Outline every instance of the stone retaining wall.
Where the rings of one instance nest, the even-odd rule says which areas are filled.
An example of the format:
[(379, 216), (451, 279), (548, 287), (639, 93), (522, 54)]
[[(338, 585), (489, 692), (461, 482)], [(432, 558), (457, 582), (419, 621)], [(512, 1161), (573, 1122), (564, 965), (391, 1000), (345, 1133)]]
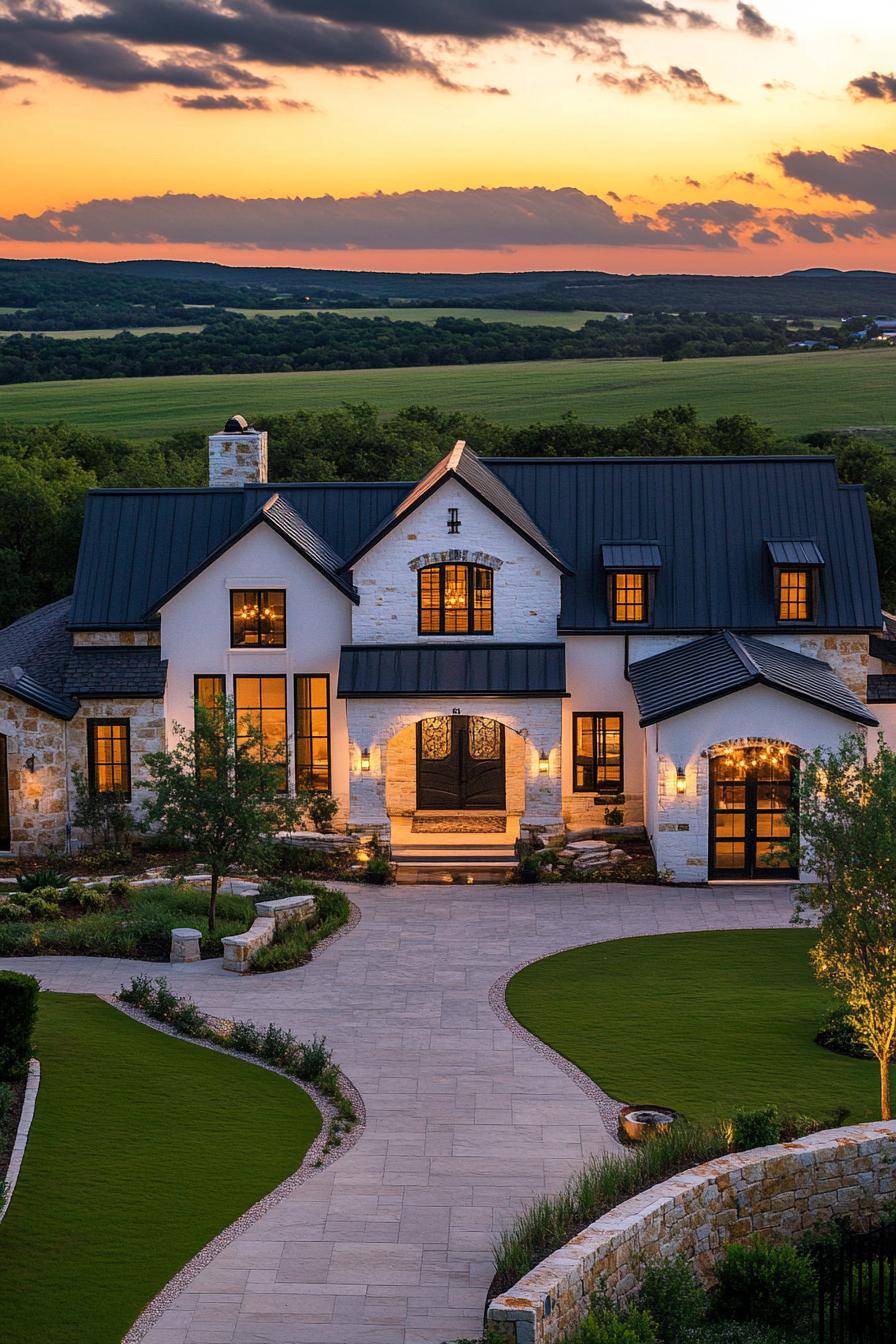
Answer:
[(845, 1214), (855, 1225), (868, 1226), (882, 1206), (896, 1194), (896, 1121), (892, 1121), (827, 1131), (793, 1142), (726, 1156), (681, 1173), (626, 1202), (589, 1226), (489, 1305), (487, 1321), (500, 1338), (519, 1344), (555, 1344), (571, 1331), (587, 1312), (589, 1296), (602, 1280), (608, 1292), (622, 1303), (637, 1289), (641, 1262), (659, 1256), (684, 1255), (704, 1284), (712, 1283), (714, 1265), (727, 1242), (746, 1242), (755, 1232), (771, 1239), (790, 1240), (813, 1227)]

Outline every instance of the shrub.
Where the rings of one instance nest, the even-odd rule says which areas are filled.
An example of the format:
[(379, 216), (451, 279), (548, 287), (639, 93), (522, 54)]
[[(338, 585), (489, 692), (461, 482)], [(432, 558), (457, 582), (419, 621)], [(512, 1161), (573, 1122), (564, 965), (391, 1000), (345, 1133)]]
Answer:
[(96, 885), (81, 889), (78, 899), (82, 909), (92, 912), (104, 911), (108, 906), (110, 901), (109, 891)]
[(752, 1321), (786, 1332), (796, 1332), (811, 1318), (817, 1291), (817, 1276), (809, 1258), (788, 1244), (774, 1245), (755, 1235), (747, 1245), (728, 1244), (722, 1259), (715, 1268), (718, 1283), (713, 1295), (713, 1314), (723, 1319)]
[(340, 925), (349, 919), (351, 910), (350, 903), (347, 896), (339, 890), (328, 888), (323, 888), (314, 895), (315, 911), (315, 920), (322, 924), (337, 920)]
[(369, 859), (363, 872), (363, 881), (375, 885), (390, 885), (394, 880), (394, 871), (391, 863), (385, 856), (377, 854)]
[(249, 1054), (260, 1054), (261, 1034), (256, 1026), (248, 1021), (234, 1021), (228, 1037), (228, 1044), (233, 1050)]
[(36, 978), (13, 971), (0, 971), (0, 1080), (26, 1076), (32, 1052), (32, 1035), (37, 1013), (39, 984)]
[(761, 1108), (736, 1110), (731, 1120), (733, 1151), (741, 1151), (773, 1145), (781, 1142), (781, 1129), (776, 1106), (771, 1105)]
[(820, 1045), (834, 1052), (856, 1058), (869, 1059), (873, 1057), (871, 1052), (859, 1038), (851, 1019), (850, 1010), (843, 1004), (832, 1009), (822, 1022), (814, 1040)]
[(338, 802), (330, 793), (321, 792), (312, 794), (305, 810), (319, 832), (327, 832), (331, 830), (331, 823), (339, 808)]
[(148, 1008), (154, 999), (155, 987), (153, 979), (147, 976), (134, 976), (129, 987), (121, 985), (118, 997), (123, 1001), (143, 1009)]
[(55, 889), (65, 887), (66, 879), (53, 869), (43, 868), (29, 874), (19, 874), (16, 879), (17, 887), (20, 892), (29, 893), (41, 888), (49, 887)]
[(25, 906), (12, 901), (8, 901), (0, 904), (0, 921), (5, 922), (22, 922), (28, 918), (29, 913)]
[(671, 1259), (655, 1259), (649, 1262), (645, 1269), (638, 1298), (640, 1306), (647, 1311), (655, 1323), (663, 1344), (677, 1344), (690, 1339), (692, 1330), (701, 1323), (707, 1312), (707, 1295), (682, 1256)]
[(16, 1099), (16, 1095), (10, 1085), (6, 1083), (0, 1083), (0, 1139), (1, 1139), (12, 1117)]
[(108, 885), (108, 890), (109, 894), (119, 899), (125, 898), (131, 895), (133, 890), (131, 882), (126, 877), (118, 877), (113, 879)]
[(637, 1307), (621, 1312), (613, 1308), (605, 1299), (594, 1296), (588, 1314), (576, 1330), (566, 1337), (565, 1344), (657, 1344), (658, 1338), (656, 1327), (648, 1312)]
[(263, 973), (287, 970), (307, 963), (311, 958), (309, 935), (305, 925), (300, 921), (291, 921), (275, 934), (274, 941), (256, 952), (250, 961), (250, 973)]
[(724, 1321), (707, 1323), (692, 1333), (688, 1338), (688, 1344), (782, 1344), (781, 1335), (777, 1329), (751, 1322)]
[(310, 1042), (303, 1044), (302, 1051), (302, 1065), (303, 1071), (300, 1077), (307, 1081), (318, 1081), (331, 1062), (331, 1053), (326, 1047), (326, 1038), (314, 1035)]
[(279, 1028), (275, 1024), (270, 1023), (260, 1041), (258, 1053), (262, 1058), (275, 1065), (280, 1065), (286, 1062), (292, 1062), (297, 1043), (296, 1039), (291, 1031)]
[(520, 858), (515, 875), (517, 880), (521, 883), (536, 883), (540, 881), (543, 875), (543, 865), (536, 853), (527, 853)]
[(171, 1026), (186, 1035), (200, 1037), (207, 1035), (208, 1029), (205, 1016), (194, 1002), (188, 999), (181, 999), (170, 1013), (167, 1019)]

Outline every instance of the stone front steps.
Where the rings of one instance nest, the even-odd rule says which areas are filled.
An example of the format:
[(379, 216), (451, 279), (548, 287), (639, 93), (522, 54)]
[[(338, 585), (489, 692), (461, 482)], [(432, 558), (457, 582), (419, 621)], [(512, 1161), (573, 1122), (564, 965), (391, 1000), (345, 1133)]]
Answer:
[(449, 847), (434, 840), (421, 844), (393, 844), (391, 857), (396, 866), (396, 881), (400, 883), (451, 881), (500, 882), (512, 871), (517, 862), (513, 844), (502, 843), (478, 843), (474, 841), (464, 846), (453, 845)]

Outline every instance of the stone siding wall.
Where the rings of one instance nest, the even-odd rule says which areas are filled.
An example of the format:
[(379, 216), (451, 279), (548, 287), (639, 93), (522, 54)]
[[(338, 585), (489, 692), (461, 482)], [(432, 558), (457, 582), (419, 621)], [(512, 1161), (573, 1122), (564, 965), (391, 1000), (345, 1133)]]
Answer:
[[(165, 749), (166, 739), (164, 705), (162, 700), (146, 699), (110, 698), (101, 700), (85, 700), (74, 719), (68, 724), (68, 752), (69, 768), (77, 767), (86, 779), (87, 771), (87, 720), (94, 719), (127, 718), (130, 723), (130, 744), (132, 795), (131, 810), (136, 818), (142, 813), (142, 802), (149, 796), (145, 787), (146, 773), (142, 758), (148, 753)], [(70, 791), (73, 808), (76, 800), (73, 786)], [(86, 840), (77, 830), (74, 838)]]
[(720, 1158), (683, 1173), (622, 1204), (584, 1230), (489, 1305), (487, 1321), (500, 1338), (519, 1344), (558, 1344), (586, 1315), (589, 1296), (603, 1280), (609, 1293), (622, 1303), (635, 1293), (644, 1261), (683, 1254), (705, 1285), (713, 1282), (713, 1267), (728, 1242), (746, 1242), (754, 1233), (773, 1240), (790, 1240), (837, 1217), (847, 1216), (856, 1226), (867, 1227), (896, 1193), (896, 1121), (823, 1132), (798, 1141)]
[(268, 437), (266, 431), (251, 430), (242, 434), (221, 433), (209, 436), (208, 443), (209, 467), (209, 487), (240, 487), (245, 484), (266, 482), (268, 478)]
[[(67, 810), (66, 787), (66, 724), (10, 694), (0, 693), (0, 732), (7, 738), (7, 759), (12, 852), (23, 857), (33, 857), (64, 843)], [(24, 762), (34, 756), (34, 771), (29, 770)]]
[(814, 657), (829, 664), (832, 670), (861, 701), (865, 703), (867, 696), (867, 677), (869, 669), (869, 643), (867, 635), (840, 636), (828, 634), (810, 635), (801, 635), (799, 651), (805, 655)]
[(101, 631), (75, 631), (72, 635), (73, 647), (159, 647), (161, 640), (160, 630), (103, 630)]

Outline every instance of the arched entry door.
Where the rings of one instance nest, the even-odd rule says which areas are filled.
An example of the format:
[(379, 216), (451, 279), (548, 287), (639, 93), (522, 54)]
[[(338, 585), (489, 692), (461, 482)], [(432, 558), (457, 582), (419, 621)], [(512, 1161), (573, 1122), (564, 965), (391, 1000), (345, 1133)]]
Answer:
[(7, 751), (7, 737), (0, 733), (0, 850), (9, 850), (11, 846), (11, 837)]
[(435, 811), (505, 809), (505, 757), (504, 726), (497, 721), (479, 716), (447, 715), (425, 719), (417, 723), (417, 809)]
[(798, 758), (789, 750), (760, 744), (717, 754), (710, 761), (710, 851), (709, 874), (711, 878), (751, 880), (797, 878), (798, 872), (780, 848), (790, 839), (791, 829), (787, 816), (797, 801), (795, 789)]

